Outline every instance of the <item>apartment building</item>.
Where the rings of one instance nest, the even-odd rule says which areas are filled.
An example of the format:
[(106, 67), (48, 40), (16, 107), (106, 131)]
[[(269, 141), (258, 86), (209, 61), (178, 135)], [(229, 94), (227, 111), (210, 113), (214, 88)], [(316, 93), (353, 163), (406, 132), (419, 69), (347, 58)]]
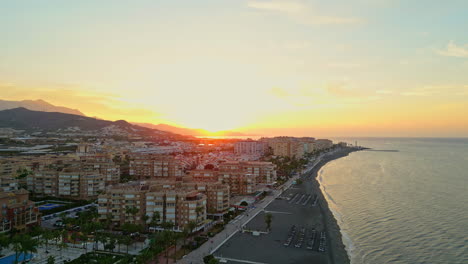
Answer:
[(276, 179), (277, 175), (276, 174), (275, 166), (273, 163), (269, 162), (251, 161), (247, 162), (239, 161), (227, 161), (219, 165), (219, 169), (220, 173), (233, 172), (239, 171), (244, 173), (253, 175), (256, 183), (270, 184), (277, 180)]
[(29, 193), (23, 189), (7, 192), (0, 192), (0, 204), (1, 208), (0, 213), (0, 233), (9, 231), (15, 229), (21, 231), (31, 226), (37, 225), (40, 221), (38, 208), (34, 206), (33, 202), (29, 200)]
[(120, 226), (126, 223), (143, 224), (143, 217), (146, 212), (146, 193), (148, 190), (148, 186), (143, 185), (139, 182), (131, 182), (131, 183), (109, 186), (106, 191), (98, 196), (98, 209), (99, 219), (102, 221), (109, 219), (114, 226)]
[(153, 154), (131, 153), (130, 156), (130, 175), (140, 180), (151, 180), (157, 178), (182, 177), (183, 173), (182, 167), (179, 161), (174, 158), (174, 156), (168, 155)]
[(222, 183), (227, 183), (230, 189), (230, 193), (234, 195), (245, 195), (254, 193), (257, 189), (257, 183), (255, 175), (246, 173), (243, 171), (219, 171), (219, 178)]
[[(148, 216), (146, 221), (150, 222), (154, 214), (157, 212), (159, 216), (160, 222), (170, 222), (174, 224), (177, 229), (181, 229), (192, 221), (196, 222), (200, 227), (206, 220), (208, 214), (214, 216), (221, 216), (228, 211), (230, 204), (230, 191), (228, 185), (217, 182), (184, 182), (172, 180), (149, 181), (133, 182), (111, 186), (108, 187), (105, 193), (98, 196), (98, 211), (101, 220), (111, 219), (115, 226), (119, 226), (127, 222), (142, 224), (144, 215)], [(129, 214), (127, 208), (133, 208), (134, 206), (139, 211), (134, 215)]]
[(188, 171), (188, 176), (192, 177), (193, 181), (198, 182), (214, 182), (218, 181), (218, 171), (212, 170), (190, 170), (192, 171)]
[(317, 139), (310, 137), (295, 138), (293, 137), (277, 137), (273, 138), (262, 138), (261, 141), (266, 142), (273, 152), (273, 155), (278, 156), (286, 156), (290, 157), (303, 158), (304, 154), (312, 152), (317, 150), (321, 150), (329, 148), (333, 146), (333, 141), (326, 139)]
[(227, 212), (230, 206), (230, 189), (228, 184), (217, 181), (217, 177), (214, 182), (203, 182), (192, 179), (185, 182), (167, 180), (169, 181), (155, 181), (147, 183), (155, 188), (174, 190), (182, 190), (191, 191), (195, 190), (201, 192), (207, 196), (207, 204), (206, 202), (207, 213), (211, 215), (221, 215)]
[(58, 171), (54, 169), (44, 169), (42, 170), (38, 170), (27, 176), (27, 189), (33, 193), (42, 195), (47, 196), (58, 196)]
[(316, 147), (320, 150), (325, 149), (331, 148), (333, 146), (333, 142), (331, 140), (325, 139), (317, 139), (315, 142)]
[(263, 156), (268, 149), (268, 147), (267, 143), (259, 141), (249, 140), (245, 140), (243, 141), (239, 141), (234, 144), (234, 150), (236, 154), (241, 155), (252, 155)]
[(165, 188), (160, 185), (150, 186), (150, 191), (146, 193), (146, 214), (150, 219), (156, 211), (159, 213), (161, 222), (169, 222), (174, 223), (175, 226), (181, 229), (190, 222), (193, 221), (197, 223), (202, 223), (206, 218), (206, 204), (207, 200), (206, 195), (196, 190)]
[(81, 165), (81, 169), (84, 171), (97, 171), (104, 176), (106, 186), (107, 185), (111, 185), (119, 183), (121, 174), (120, 170), (120, 166), (116, 164), (106, 155), (87, 155), (80, 157)]
[(101, 192), (105, 190), (105, 177), (98, 172), (88, 172), (79, 170), (69, 169), (65, 169), (58, 173), (58, 190), (57, 195), (62, 197), (74, 199), (83, 199), (87, 200), (96, 198), (99, 194)]

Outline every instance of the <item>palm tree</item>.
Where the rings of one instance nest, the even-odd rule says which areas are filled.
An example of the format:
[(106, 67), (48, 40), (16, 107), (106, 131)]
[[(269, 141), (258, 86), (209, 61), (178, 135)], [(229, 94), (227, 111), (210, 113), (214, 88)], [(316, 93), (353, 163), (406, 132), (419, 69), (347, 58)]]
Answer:
[(134, 217), (138, 214), (139, 210), (137, 207), (133, 206), (131, 207), (126, 207), (126, 212), (127, 216), (130, 215), (132, 215), (133, 219), (133, 223), (136, 223), (136, 217)]
[(68, 247), (68, 245), (62, 240), (58, 245), (58, 246), (60, 250), (60, 255), (62, 258), (63, 254), (63, 249), (69, 248)]
[(55, 262), (55, 257), (53, 256), (49, 256), (47, 259), (47, 264), (54, 264)]
[(189, 221), (187, 225), (188, 229), (190, 232), (191, 235), (195, 229), (198, 225), (197, 224), (195, 221)]
[(79, 235), (79, 239), (84, 242), (85, 252), (86, 254), (87, 252), (88, 237), (86, 233), (83, 233)]
[(8, 248), (8, 247), (10, 243), (8, 236), (7, 237), (4, 233), (0, 233), (0, 254), (3, 248)]
[(173, 239), (173, 233), (174, 232), (165, 230), (164, 232), (163, 230), (163, 241), (162, 241), (165, 246), (165, 252), (166, 264), (168, 264), (169, 259), (168, 255), (169, 251), (169, 247), (172, 245)]
[(195, 211), (196, 211), (197, 217), (197, 222), (200, 220), (198, 219), (200, 215), (204, 210), (204, 208), (200, 206), (198, 207), (197, 207)]
[(148, 230), (146, 229), (148, 225), (147, 221), (149, 220), (149, 216), (146, 214), (145, 213), (142, 217), (143, 223), (145, 227), (145, 230)]
[(183, 229), (181, 235), (181, 236), (183, 239), (183, 244), (184, 256), (186, 253), (186, 242), (189, 236), (189, 230), (188, 223)]
[(53, 232), (51, 232), (47, 231), (43, 233), (42, 236), (43, 241), (46, 247), (46, 251), (44, 252), (48, 253), (48, 250), (49, 240), (51, 240), (55, 238), (55, 236)]
[(37, 252), (37, 248), (39, 244), (39, 241), (35, 239), (28, 235), (25, 235), (23, 240), (22, 243), (22, 250), (24, 254), (23, 257), (23, 262), (25, 261), (28, 254), (29, 252), (32, 256), (32, 253), (36, 253)]
[(130, 236), (124, 236), (123, 242), (125, 246), (126, 244), (126, 252), (128, 255), (129, 247), (132, 243), (133, 242)]
[(270, 231), (271, 227), (272, 218), (273, 218), (272, 214), (270, 213), (266, 213), (265, 215), (265, 219), (264, 219), (267, 226), (267, 230)]
[(22, 245), (24, 238), (22, 234), (20, 234), (14, 236), (11, 241), (12, 248), (15, 253), (15, 260), (14, 262), (15, 264), (18, 263), (20, 253), (22, 252)]

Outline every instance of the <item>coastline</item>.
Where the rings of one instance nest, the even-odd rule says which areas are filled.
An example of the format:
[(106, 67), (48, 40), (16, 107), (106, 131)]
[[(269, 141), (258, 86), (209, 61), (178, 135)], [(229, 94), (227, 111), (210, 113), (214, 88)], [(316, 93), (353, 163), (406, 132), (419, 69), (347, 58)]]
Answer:
[(311, 177), (312, 187), (319, 198), (319, 203), (320, 209), (324, 218), (324, 226), (325, 224), (329, 245), (329, 263), (338, 264), (350, 264), (350, 259), (343, 242), (342, 233), (337, 220), (333, 214), (323, 193), (318, 180), (318, 173), (323, 166), (332, 161), (341, 158), (348, 156), (351, 153), (362, 149), (356, 149), (348, 148), (346, 149), (342, 149), (336, 152), (323, 157), (309, 172), (307, 172), (305, 177)]
[[(350, 260), (344, 244), (338, 223), (328, 205), (317, 178), (318, 173), (323, 166), (333, 160), (344, 157), (355, 151), (360, 150), (348, 147), (335, 150), (320, 156), (314, 161), (308, 164), (308, 168), (301, 175), (289, 179), (287, 183), (279, 190), (273, 194), (268, 196), (254, 207), (245, 213), (244, 217), (238, 219), (227, 224), (224, 231), (215, 236), (212, 240), (218, 246), (214, 247), (212, 243), (206, 243), (196, 252), (189, 254), (183, 263), (189, 263), (193, 260), (199, 260), (208, 253), (202, 254), (207, 251), (221, 261), (227, 263), (249, 263), (282, 264), (310, 263), (325, 264), (349, 264)], [(304, 245), (284, 246), (284, 241), (293, 225), (325, 232), (327, 245), (325, 252), (320, 252), (318, 242), (309, 250)], [(266, 213), (274, 214), (271, 230), (265, 232), (266, 228), (264, 217)], [(310, 198), (316, 193), (318, 203), (315, 207)], [(292, 184), (298, 179), (302, 179), (302, 184)], [(303, 200), (308, 194), (310, 199)], [(293, 240), (297, 243), (298, 235)], [(253, 230), (259, 233), (254, 235)]]

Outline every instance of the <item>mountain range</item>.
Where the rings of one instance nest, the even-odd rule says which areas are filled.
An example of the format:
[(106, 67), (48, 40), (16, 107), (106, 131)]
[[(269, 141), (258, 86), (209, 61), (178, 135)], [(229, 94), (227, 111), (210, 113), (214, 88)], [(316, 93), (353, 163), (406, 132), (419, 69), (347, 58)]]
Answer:
[(10, 109), (0, 111), (0, 127), (6, 127), (18, 130), (22, 130), (34, 132), (41, 131), (50, 131), (67, 130), (72, 129), (74, 132), (78, 129), (82, 131), (97, 131), (112, 127), (129, 132), (133, 134), (169, 137), (179, 137), (181, 136), (173, 133), (144, 127), (128, 123), (129, 122), (123, 120), (113, 121), (104, 120), (78, 115), (54, 112), (33, 111), (22, 107), (18, 108)]
[(12, 109), (22, 107), (30, 110), (48, 112), (57, 112), (77, 115), (84, 116), (84, 114), (78, 110), (60, 106), (56, 106), (49, 103), (43, 100), (39, 99), (40, 100), (28, 100), (16, 101), (0, 100), (0, 111), (3, 110)]
[[(19, 108), (29, 109), (34, 111), (51, 112), (70, 114), (88, 118), (89, 119), (80, 119), (76, 117), (70, 118), (69, 121), (78, 122), (78, 123), (86, 126), (95, 127), (97, 123), (94, 121), (100, 120), (108, 122), (113, 122), (104, 120), (97, 117), (90, 118), (85, 116), (83, 113), (76, 109), (67, 108), (67, 107), (53, 105), (43, 100), (40, 99), (36, 100), (28, 100), (16, 101), (0, 100), (0, 111), (5, 110)], [(213, 133), (203, 129), (184, 128), (163, 124), (140, 123), (132, 122), (132, 124), (137, 126), (169, 132), (176, 134), (191, 136), (250, 136), (243, 133), (232, 131), (220, 131)], [(72, 125), (72, 123), (68, 123), (68, 121), (62, 120), (64, 123), (55, 125), (49, 124), (45, 126), (53, 125), (51, 127), (59, 127), (62, 125)], [(88, 120), (83, 123), (82, 120)], [(36, 125), (40, 125), (39, 123), (35, 123)], [(34, 123), (35, 120), (30, 120)], [(26, 125), (23, 124), (19, 126)]]

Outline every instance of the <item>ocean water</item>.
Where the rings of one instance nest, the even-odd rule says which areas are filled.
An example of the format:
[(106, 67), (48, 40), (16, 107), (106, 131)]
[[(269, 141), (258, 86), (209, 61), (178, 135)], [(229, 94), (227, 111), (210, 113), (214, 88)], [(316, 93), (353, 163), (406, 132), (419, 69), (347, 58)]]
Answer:
[[(319, 173), (318, 178), (330, 206), (340, 226), (345, 244), (352, 264), (417, 263), (442, 263), (447, 264), (468, 263), (468, 139), (413, 139), (376, 138), (372, 139), (357, 139), (359, 145), (373, 148), (377, 150), (398, 150), (398, 152), (372, 151), (362, 151), (353, 153), (349, 156), (327, 163)], [(344, 140), (354, 143), (355, 139)]]

